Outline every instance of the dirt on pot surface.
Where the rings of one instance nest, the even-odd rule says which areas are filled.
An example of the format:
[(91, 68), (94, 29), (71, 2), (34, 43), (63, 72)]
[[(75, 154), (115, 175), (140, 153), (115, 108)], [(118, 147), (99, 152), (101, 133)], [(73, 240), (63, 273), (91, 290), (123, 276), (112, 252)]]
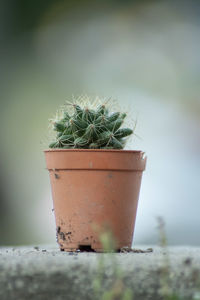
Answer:
[(59, 238), (64, 241), (65, 239), (66, 241), (66, 235), (71, 234), (71, 232), (69, 232), (65, 234), (65, 233), (61, 231), (61, 227), (59, 226), (57, 226), (56, 230), (57, 242)]

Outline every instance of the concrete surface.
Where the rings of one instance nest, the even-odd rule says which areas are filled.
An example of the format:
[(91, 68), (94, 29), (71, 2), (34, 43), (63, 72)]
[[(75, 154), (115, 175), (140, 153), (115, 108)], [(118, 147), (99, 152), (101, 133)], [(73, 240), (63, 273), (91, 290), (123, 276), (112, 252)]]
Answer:
[[(153, 247), (153, 253), (127, 253), (105, 254), (90, 253), (86, 252), (82, 253), (73, 253), (61, 252), (58, 248), (49, 246), (39, 246), (35, 248), (34, 247), (4, 247), (0, 248), (0, 300), (29, 300), (33, 299), (42, 300), (60, 300), (67, 299), (71, 300), (120, 299), (126, 300), (135, 299), (140, 300), (150, 299), (154, 300), (159, 299), (200, 299), (200, 248), (186, 247), (171, 247), (167, 249), (162, 249), (158, 247)], [(180, 295), (180, 298), (169, 298), (174, 293)], [(136, 248), (145, 249), (150, 247), (141, 246)]]

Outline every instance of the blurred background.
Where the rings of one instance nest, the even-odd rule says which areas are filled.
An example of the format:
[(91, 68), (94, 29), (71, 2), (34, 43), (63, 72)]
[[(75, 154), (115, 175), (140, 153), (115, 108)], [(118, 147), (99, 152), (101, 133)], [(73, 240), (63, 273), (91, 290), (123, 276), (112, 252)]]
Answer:
[(92, 96), (112, 97), (119, 100), (120, 105), (125, 107), (130, 106), (138, 120), (136, 132), (142, 139), (134, 138), (129, 148), (146, 151), (148, 158), (147, 169), (143, 177), (134, 238), (135, 244), (152, 244), (157, 242), (156, 216), (162, 216), (166, 223), (168, 241), (169, 245), (200, 245), (200, 97), (200, 5), (199, 1), (170, 0), (166, 1), (146, 0), (135, 1), (127, 0), (45, 0), (41, 1), (13, 0), (2, 0), (0, 4), (0, 35), (1, 39), (0, 60), (0, 82), (1, 86), (0, 111), (0, 136), (1, 140), (0, 155), (0, 245), (40, 244), (55, 243), (55, 227), (49, 178), (45, 165), (43, 149), (47, 148), (48, 121), (54, 114), (57, 108), (73, 95), (78, 95), (86, 93)]

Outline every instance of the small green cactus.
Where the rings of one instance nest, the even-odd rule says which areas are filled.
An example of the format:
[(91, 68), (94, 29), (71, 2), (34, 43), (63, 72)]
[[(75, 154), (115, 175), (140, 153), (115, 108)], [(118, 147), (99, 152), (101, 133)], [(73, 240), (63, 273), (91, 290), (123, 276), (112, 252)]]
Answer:
[(49, 144), (49, 148), (58, 148), (69, 149), (73, 148), (84, 149), (123, 149), (125, 145), (126, 141), (126, 137), (132, 134), (133, 130), (129, 128), (120, 128), (122, 125), (127, 114), (118, 112), (110, 113), (106, 105), (99, 105), (96, 110), (87, 108), (83, 108), (76, 104), (73, 104), (73, 112), (71, 116), (67, 111), (64, 111), (63, 116), (59, 121), (55, 121), (53, 124), (54, 129), (57, 133), (56, 137), (56, 141)]

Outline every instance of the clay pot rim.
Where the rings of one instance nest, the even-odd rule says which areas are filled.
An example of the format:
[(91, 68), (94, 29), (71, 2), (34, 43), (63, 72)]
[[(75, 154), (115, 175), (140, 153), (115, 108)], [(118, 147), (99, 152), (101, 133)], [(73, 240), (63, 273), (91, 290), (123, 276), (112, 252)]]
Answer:
[(46, 152), (109, 152), (126, 153), (144, 153), (145, 155), (145, 152), (141, 150), (132, 150), (116, 149), (80, 149), (76, 148), (78, 149), (47, 149), (43, 151)]
[(146, 164), (146, 157), (145, 152), (136, 150), (129, 150), (107, 149), (64, 149), (49, 149), (44, 151), (47, 161), (47, 169), (66, 169), (75, 170), (79, 169), (90, 170), (130, 170), (144, 171)]

